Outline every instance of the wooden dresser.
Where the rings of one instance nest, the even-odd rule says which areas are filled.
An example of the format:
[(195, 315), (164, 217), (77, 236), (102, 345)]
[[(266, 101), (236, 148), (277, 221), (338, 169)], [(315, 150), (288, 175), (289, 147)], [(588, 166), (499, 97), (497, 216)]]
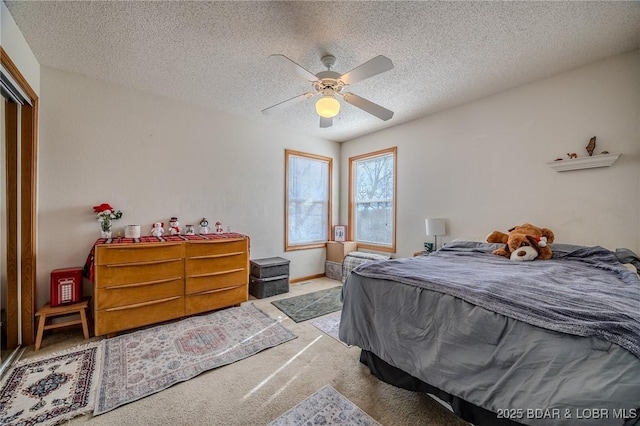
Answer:
[(237, 235), (233, 237), (154, 242), (120, 242), (109, 244), (97, 243), (94, 247), (94, 299), (93, 303), (94, 331), (96, 336), (108, 334), (217, 309), (236, 305), (248, 300), (249, 254), (249, 237)]

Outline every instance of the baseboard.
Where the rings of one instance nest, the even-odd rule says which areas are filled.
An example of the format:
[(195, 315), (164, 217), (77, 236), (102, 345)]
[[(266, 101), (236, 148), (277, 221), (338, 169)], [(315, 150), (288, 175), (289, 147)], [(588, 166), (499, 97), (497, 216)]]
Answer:
[(299, 277), (294, 279), (290, 279), (290, 284), (295, 284), (303, 281), (307, 281), (313, 279), (325, 277), (325, 274), (323, 273), (319, 273), (321, 274), (317, 274), (303, 277)]

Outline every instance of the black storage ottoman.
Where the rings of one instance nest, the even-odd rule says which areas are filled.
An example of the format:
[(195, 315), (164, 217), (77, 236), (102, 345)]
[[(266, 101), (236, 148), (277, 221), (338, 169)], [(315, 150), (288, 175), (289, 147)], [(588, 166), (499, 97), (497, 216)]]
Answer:
[(260, 299), (288, 292), (289, 290), (289, 275), (283, 275), (279, 276), (260, 279), (250, 275), (249, 293), (256, 298)]
[(250, 261), (250, 272), (249, 293), (256, 298), (264, 298), (287, 292), (289, 291), (289, 265), (290, 261), (286, 259), (278, 257), (271, 257), (269, 258), (255, 259)]
[(289, 265), (290, 261), (286, 259), (278, 257), (272, 257), (268, 258), (256, 259), (250, 261), (250, 273), (253, 277), (261, 279), (285, 275), (289, 276)]

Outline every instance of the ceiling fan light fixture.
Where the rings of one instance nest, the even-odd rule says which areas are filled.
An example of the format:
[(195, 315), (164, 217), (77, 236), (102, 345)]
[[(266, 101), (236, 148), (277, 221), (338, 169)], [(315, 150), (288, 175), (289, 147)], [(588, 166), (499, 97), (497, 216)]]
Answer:
[(314, 74), (310, 72), (282, 54), (275, 54), (268, 56), (312, 85), (313, 92), (310, 91), (263, 109), (262, 113), (266, 114), (272, 111), (279, 110), (313, 96), (322, 95), (315, 105), (317, 113), (320, 117), (320, 128), (327, 128), (332, 126), (334, 117), (340, 112), (341, 106), (335, 95), (340, 95), (345, 102), (384, 121), (391, 119), (395, 115), (392, 111), (353, 93), (342, 93), (344, 88), (353, 84), (393, 69), (393, 64), (391, 60), (383, 55), (379, 55), (344, 74), (331, 70), (336, 61), (335, 57), (331, 55), (325, 55), (321, 59), (327, 70)]
[(328, 118), (335, 117), (339, 113), (340, 109), (340, 105), (339, 100), (335, 99), (333, 95), (325, 95), (317, 101), (315, 106), (317, 114), (321, 117)]

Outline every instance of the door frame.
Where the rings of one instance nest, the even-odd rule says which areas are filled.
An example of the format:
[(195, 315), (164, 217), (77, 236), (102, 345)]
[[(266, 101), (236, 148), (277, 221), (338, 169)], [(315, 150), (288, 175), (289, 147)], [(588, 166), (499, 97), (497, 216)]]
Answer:
[[(25, 346), (33, 344), (35, 335), (36, 278), (37, 188), (37, 147), (38, 125), (38, 97), (4, 49), (0, 45), (0, 62), (25, 95), (29, 98), (30, 104), (21, 105), (19, 125), (21, 140), (7, 141), (7, 155), (20, 144), (20, 164), (13, 167), (7, 167), (7, 276), (8, 283), (7, 296), (7, 344), (9, 348), (18, 347), (18, 334), (21, 333), (21, 344)], [(20, 311), (21, 327), (18, 326), (18, 294), (20, 294)], [(17, 192), (18, 175), (20, 179), (20, 197)], [(17, 217), (18, 198), (20, 203), (20, 217)], [(20, 231), (20, 244), (18, 247), (18, 227)], [(20, 282), (18, 283), (18, 269), (20, 267)], [(20, 265), (18, 265), (18, 251), (20, 255)], [(8, 133), (11, 131), (7, 122)]]

